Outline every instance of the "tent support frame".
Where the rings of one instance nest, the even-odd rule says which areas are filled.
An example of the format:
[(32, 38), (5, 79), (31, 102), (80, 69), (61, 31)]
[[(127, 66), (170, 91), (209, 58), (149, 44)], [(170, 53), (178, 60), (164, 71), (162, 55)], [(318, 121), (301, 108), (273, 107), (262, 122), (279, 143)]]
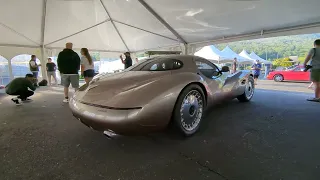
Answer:
[(28, 37), (17, 31), (12, 28), (1, 22), (0, 21), (0, 25), (14, 33), (20, 36), (33, 43), (37, 45), (41, 45), (40, 44), (34, 41)]
[(110, 14), (102, 0), (100, 0), (101, 3), (105, 11), (109, 17), (112, 24), (119, 36), (125, 46), (127, 50), (127, 51), (131, 51), (130, 50), (124, 40), (118, 29), (115, 24)]
[(140, 30), (151, 34), (159, 36), (165, 38), (175, 41), (179, 41), (179, 40), (165, 36), (154, 32), (143, 29), (129, 24), (116, 20), (113, 19), (114, 22), (125, 25), (126, 26)]
[(60, 41), (68, 38), (83, 32), (93, 28), (100, 25), (105, 23), (109, 21), (110, 21), (110, 19), (106, 19), (108, 20), (105, 20), (99, 23), (84, 29), (72, 34), (59, 39), (49, 43), (45, 44), (45, 46), (47, 46)]
[(143, 6), (159, 21), (168, 29), (184, 44), (187, 44), (187, 42), (181, 37), (179, 33), (172, 28), (160, 15), (155, 12), (153, 8), (152, 8), (143, 0), (138, 0), (142, 5)]

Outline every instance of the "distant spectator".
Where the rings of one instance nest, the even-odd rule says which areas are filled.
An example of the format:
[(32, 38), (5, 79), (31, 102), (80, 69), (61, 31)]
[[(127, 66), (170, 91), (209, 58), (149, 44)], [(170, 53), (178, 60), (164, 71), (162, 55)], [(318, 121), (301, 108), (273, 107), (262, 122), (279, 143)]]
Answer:
[[(20, 98), (22, 102), (31, 101), (31, 99), (27, 98), (33, 95), (36, 88), (34, 85), (34, 79), (35, 81), (33, 74), (27, 74), (25, 78), (22, 77), (13, 79), (5, 88), (7, 95), (18, 96), (15, 98), (10, 99), (17, 105), (21, 105), (19, 101)], [(31, 90), (33, 91), (30, 91)]]
[(311, 60), (311, 67), (312, 65), (311, 72), (311, 81), (312, 81), (315, 88), (315, 97), (306, 100), (311, 101), (320, 102), (320, 39), (318, 39), (314, 41), (314, 48), (311, 49), (306, 57), (303, 65), (305, 66), (303, 67), (307, 67), (308, 62)]
[(135, 58), (137, 64), (139, 62), (138, 58)]
[(81, 73), (84, 77), (86, 83), (89, 84), (90, 80), (91, 81), (95, 74), (93, 58), (91, 57), (87, 48), (82, 48), (81, 51), (81, 56), (82, 54), (81, 61)]
[(237, 70), (237, 58), (234, 58), (232, 68), (232, 73), (235, 73)]
[(258, 61), (260, 60), (256, 60), (254, 64), (253, 64), (251, 68), (253, 71), (254, 78), (255, 84), (256, 86), (257, 84), (258, 78), (259, 78), (262, 66), (260, 62)]
[(65, 103), (69, 102), (69, 90), (70, 82), (75, 91), (78, 90), (79, 86), (79, 78), (80, 62), (80, 58), (77, 53), (72, 50), (73, 44), (71, 43), (67, 43), (65, 49), (59, 53), (57, 61), (58, 63), (58, 70), (60, 71), (61, 75), (61, 80), (64, 87), (64, 93), (65, 97), (63, 101)]
[(33, 85), (37, 86), (38, 79), (39, 67), (42, 65), (40, 64), (38, 65), (36, 61), (37, 57), (36, 59), (36, 55), (32, 55), (31, 58), (30, 62), (29, 60), (29, 65), (30, 71), (31, 71), (33, 75), (36, 80), (35, 84)]
[(48, 80), (50, 86), (52, 85), (51, 82), (51, 78), (53, 78), (55, 82), (55, 86), (57, 84), (56, 71), (56, 65), (54, 62), (53, 63), (51, 58), (48, 58), (48, 63), (46, 65)]
[(125, 70), (126, 69), (132, 66), (132, 59), (129, 52), (128, 52), (124, 53), (124, 54), (126, 58), (125, 57), (124, 61), (122, 55), (120, 55), (120, 58), (122, 62), (125, 66)]

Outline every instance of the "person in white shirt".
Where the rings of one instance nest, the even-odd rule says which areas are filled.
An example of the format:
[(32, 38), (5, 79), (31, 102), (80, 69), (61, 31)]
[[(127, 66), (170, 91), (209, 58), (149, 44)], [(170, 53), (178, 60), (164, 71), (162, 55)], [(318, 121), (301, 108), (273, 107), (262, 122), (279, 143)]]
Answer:
[(81, 56), (82, 54), (81, 61), (81, 73), (84, 77), (86, 83), (88, 84), (93, 78), (95, 73), (94, 68), (93, 58), (91, 57), (87, 48), (82, 48), (81, 51)]

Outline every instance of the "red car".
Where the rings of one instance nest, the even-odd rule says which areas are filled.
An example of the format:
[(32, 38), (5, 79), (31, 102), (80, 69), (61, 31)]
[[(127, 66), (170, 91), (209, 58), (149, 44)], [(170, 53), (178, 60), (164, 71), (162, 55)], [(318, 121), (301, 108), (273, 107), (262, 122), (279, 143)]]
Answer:
[(310, 70), (309, 70), (306, 72), (302, 71), (304, 70), (304, 67), (302, 66), (295, 66), (295, 67), (285, 70), (277, 71), (273, 71), (268, 74), (267, 79), (269, 80), (273, 80), (277, 82), (286, 81), (310, 81)]

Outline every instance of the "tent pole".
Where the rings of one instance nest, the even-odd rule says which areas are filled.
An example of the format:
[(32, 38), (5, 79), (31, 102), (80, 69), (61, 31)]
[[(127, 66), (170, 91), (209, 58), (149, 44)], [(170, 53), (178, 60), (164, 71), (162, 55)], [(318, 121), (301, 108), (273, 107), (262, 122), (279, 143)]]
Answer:
[(47, 63), (45, 56), (45, 50), (44, 46), (42, 46), (41, 51), (41, 58), (40, 63), (41, 61), (41, 67), (42, 79), (46, 79), (46, 80), (48, 79), (46, 71), (46, 61)]

